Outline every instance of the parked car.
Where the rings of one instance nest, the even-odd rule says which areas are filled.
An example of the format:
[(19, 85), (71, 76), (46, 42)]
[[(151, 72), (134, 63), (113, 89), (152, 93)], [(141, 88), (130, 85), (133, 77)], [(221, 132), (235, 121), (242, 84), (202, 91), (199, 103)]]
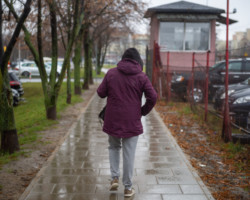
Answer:
[[(221, 88), (217, 90), (214, 99), (214, 108), (217, 110), (223, 110), (223, 106), (225, 98), (225, 89), (226, 88), (222, 87)], [(249, 78), (244, 81), (240, 83), (236, 84), (229, 85), (228, 88), (228, 95), (230, 95), (241, 90), (243, 90), (249, 88), (250, 88), (250, 78)]]
[[(246, 58), (242, 59), (229, 59), (229, 84), (233, 84), (241, 82), (245, 80), (250, 77), (250, 58)], [(225, 61), (222, 61), (209, 68), (209, 98), (212, 100), (216, 92), (219, 88), (224, 87), (225, 77)], [(172, 79), (171, 86), (172, 91), (181, 97), (185, 99), (188, 94), (187, 94), (189, 82), (191, 78), (191, 72), (185, 73), (178, 73), (174, 75)], [(206, 68), (200, 68), (200, 70), (194, 72), (194, 91), (195, 97), (196, 102), (200, 102), (203, 100), (204, 94), (205, 69)]]
[[(57, 66), (57, 77), (60, 76), (61, 71), (62, 67), (62, 64), (64, 64), (60, 61), (58, 61)], [(46, 67), (47, 65), (47, 71), (48, 69), (47, 74), (50, 74), (52, 62), (48, 61), (49, 62), (45, 62)]]
[[(33, 76), (40, 76), (39, 70), (35, 62), (33, 61), (23, 61), (25, 62), (21, 62), (15, 66), (14, 70), (15, 72), (15, 74), (26, 77)], [(47, 73), (48, 75), (50, 71), (50, 69), (49, 67), (46, 63), (45, 65), (45, 69)]]
[(10, 85), (11, 88), (16, 90), (19, 94), (21, 97), (24, 93), (24, 91), (22, 85), (20, 81), (13, 71), (9, 71), (8, 73), (9, 77)]
[(15, 67), (16, 67), (18, 63), (13, 61), (13, 62), (10, 63), (10, 65), (11, 69), (15, 69)]
[(10, 90), (12, 90), (13, 102), (13, 106), (17, 106), (18, 105), (20, 100), (20, 96), (17, 90), (13, 89)]
[(233, 118), (235, 121), (235, 123), (242, 127), (247, 128), (249, 127), (250, 123), (250, 88), (247, 88), (234, 93), (229, 96), (229, 109), (231, 113), (234, 113)]

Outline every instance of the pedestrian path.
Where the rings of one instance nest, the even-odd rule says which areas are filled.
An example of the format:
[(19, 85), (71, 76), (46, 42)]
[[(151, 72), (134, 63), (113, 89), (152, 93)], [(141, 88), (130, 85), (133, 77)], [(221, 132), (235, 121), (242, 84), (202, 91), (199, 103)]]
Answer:
[(151, 112), (149, 116), (142, 118), (144, 129), (144, 134), (139, 137), (136, 154), (134, 176), (134, 187), (136, 191), (136, 195), (132, 198), (124, 198), (123, 193), (124, 189), (121, 182), (118, 191), (109, 192), (110, 174), (109, 170), (108, 147), (108, 136), (103, 132), (97, 116), (99, 112), (105, 104), (105, 100), (100, 99), (96, 94), (86, 110), (72, 128), (62, 145), (58, 149), (51, 157), (46, 165), (41, 170), (24, 193), (19, 200), (119, 200), (200, 200), (213, 199), (209, 192), (190, 165), (183, 153), (158, 115), (156, 111)]

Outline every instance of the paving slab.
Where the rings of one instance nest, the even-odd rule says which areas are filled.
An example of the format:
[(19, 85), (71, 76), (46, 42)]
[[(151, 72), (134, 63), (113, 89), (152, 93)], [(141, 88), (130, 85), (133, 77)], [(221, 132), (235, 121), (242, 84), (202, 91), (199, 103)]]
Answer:
[(63, 143), (53, 154), (28, 187), (19, 200), (51, 200), (86, 200), (170, 200), (201, 200), (214, 199), (191, 165), (156, 111), (154, 110), (146, 117), (142, 117), (142, 121), (144, 129), (144, 134), (140, 135), (138, 142), (135, 161), (134, 178), (134, 187), (137, 193), (131, 198), (124, 198), (123, 193), (123, 188), (121, 180), (119, 190), (110, 192), (109, 190), (110, 178), (108, 151), (108, 136), (102, 132), (102, 128), (97, 116), (100, 110), (102, 109), (106, 102), (95, 95), (90, 102), (86, 110), (72, 126), (68, 135)]

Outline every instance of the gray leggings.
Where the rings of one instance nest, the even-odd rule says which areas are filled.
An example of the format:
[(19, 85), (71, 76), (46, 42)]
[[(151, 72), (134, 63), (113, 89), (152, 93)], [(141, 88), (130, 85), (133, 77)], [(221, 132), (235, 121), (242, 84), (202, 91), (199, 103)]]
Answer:
[(128, 138), (120, 138), (114, 137), (109, 135), (109, 155), (110, 165), (111, 175), (112, 179), (117, 178), (119, 178), (120, 174), (119, 166), (120, 158), (120, 150), (122, 146), (123, 156), (123, 177), (122, 182), (126, 189), (130, 189), (132, 186), (132, 179), (133, 175), (134, 165), (135, 152), (138, 139), (138, 136), (136, 136)]

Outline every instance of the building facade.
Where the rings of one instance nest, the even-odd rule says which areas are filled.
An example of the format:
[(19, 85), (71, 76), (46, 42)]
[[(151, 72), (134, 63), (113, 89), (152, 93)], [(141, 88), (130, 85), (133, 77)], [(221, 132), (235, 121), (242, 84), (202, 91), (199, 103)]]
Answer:
[(250, 55), (250, 29), (248, 29), (244, 32), (237, 32), (233, 35), (231, 51), (230, 52), (232, 57), (238, 58), (243, 57), (249, 57)]
[(110, 44), (107, 51), (106, 59), (106, 63), (116, 64), (121, 58), (121, 57), (126, 49), (129, 48), (133, 47), (137, 49), (139, 52), (144, 62), (145, 62), (146, 54), (146, 48), (149, 43), (149, 35), (145, 34), (141, 34), (123, 33), (125, 34), (120, 34), (112, 37), (114, 38)]
[[(157, 7), (149, 8), (145, 14), (144, 18), (150, 18), (150, 49), (153, 49), (154, 42), (158, 43), (160, 47), (161, 62), (165, 67), (167, 62), (167, 52), (169, 52), (169, 65), (171, 66), (171, 70), (176, 71), (181, 70), (190, 71), (192, 66), (192, 56), (195, 52), (195, 64), (201, 66), (206, 66), (207, 60), (207, 53), (209, 50), (209, 66), (213, 65), (215, 62), (215, 54), (216, 48), (215, 44), (216, 36), (216, 22), (225, 23), (226, 19), (220, 15), (226, 11), (220, 9), (184, 1), (180, 1), (174, 3), (162, 5)], [(237, 22), (230, 19), (230, 23)]]

